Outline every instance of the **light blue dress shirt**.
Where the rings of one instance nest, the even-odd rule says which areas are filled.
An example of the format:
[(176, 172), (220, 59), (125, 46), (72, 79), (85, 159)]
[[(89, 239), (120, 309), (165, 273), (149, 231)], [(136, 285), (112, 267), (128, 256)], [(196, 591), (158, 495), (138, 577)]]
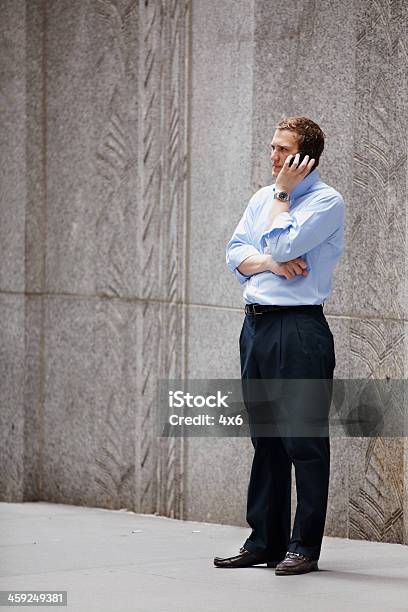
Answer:
[[(244, 287), (243, 297), (245, 303), (253, 303), (275, 305), (322, 304), (331, 293), (333, 272), (342, 254), (344, 243), (345, 204), (341, 195), (333, 188), (323, 183), (316, 168), (304, 178), (292, 191), (289, 211), (278, 214), (270, 225), (269, 221), (273, 202), (274, 184), (259, 189), (252, 197), (226, 248), (226, 260), (229, 267)], [(236, 268), (250, 255), (269, 253), (276, 262), (285, 262), (301, 256), (306, 262), (309, 274), (305, 277), (298, 275), (291, 279), (267, 271), (249, 276), (242, 275)]]

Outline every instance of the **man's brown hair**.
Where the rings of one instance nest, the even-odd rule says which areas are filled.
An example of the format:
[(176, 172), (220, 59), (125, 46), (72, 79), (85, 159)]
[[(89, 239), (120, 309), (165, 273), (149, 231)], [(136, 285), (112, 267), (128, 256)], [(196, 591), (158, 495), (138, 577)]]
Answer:
[(277, 129), (285, 129), (290, 130), (296, 134), (298, 142), (299, 151), (303, 151), (316, 160), (311, 170), (312, 171), (318, 166), (320, 158), (324, 148), (324, 142), (325, 136), (318, 124), (307, 118), (302, 116), (289, 117), (283, 116), (275, 127)]

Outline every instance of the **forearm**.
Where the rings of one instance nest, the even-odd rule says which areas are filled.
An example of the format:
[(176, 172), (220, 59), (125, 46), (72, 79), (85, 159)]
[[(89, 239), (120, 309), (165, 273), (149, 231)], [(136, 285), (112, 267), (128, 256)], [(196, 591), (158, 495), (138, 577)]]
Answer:
[(246, 276), (251, 276), (251, 275), (263, 272), (268, 271), (272, 272), (273, 261), (271, 256), (267, 254), (251, 255), (243, 261), (238, 267), (238, 271), (242, 274)]
[(267, 271), (277, 275), (292, 279), (297, 275), (307, 276), (308, 274), (306, 262), (301, 258), (294, 259), (285, 263), (280, 263), (275, 261), (270, 254), (248, 256), (237, 268), (239, 274), (249, 277), (255, 274)]

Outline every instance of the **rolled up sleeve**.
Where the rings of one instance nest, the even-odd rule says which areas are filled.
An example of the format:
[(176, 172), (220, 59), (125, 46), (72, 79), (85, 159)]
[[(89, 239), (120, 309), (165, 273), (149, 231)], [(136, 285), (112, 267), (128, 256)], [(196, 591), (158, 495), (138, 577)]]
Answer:
[(242, 284), (246, 282), (250, 276), (246, 276), (240, 273), (237, 268), (244, 260), (253, 255), (259, 255), (259, 251), (254, 245), (252, 240), (251, 225), (252, 215), (251, 200), (248, 206), (236, 228), (226, 248), (226, 262), (229, 268), (235, 275), (239, 282)]
[(322, 198), (310, 203), (306, 209), (290, 212), (283, 212), (275, 217), (269, 229), (262, 234), (260, 241), (263, 249), (267, 246), (273, 259), (278, 262), (285, 262), (305, 254), (325, 241), (343, 225), (345, 208), (343, 199), (339, 194)]

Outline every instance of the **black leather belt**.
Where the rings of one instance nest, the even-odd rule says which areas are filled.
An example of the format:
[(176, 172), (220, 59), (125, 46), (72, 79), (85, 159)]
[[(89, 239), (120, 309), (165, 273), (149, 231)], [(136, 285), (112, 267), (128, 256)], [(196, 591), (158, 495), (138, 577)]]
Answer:
[(301, 309), (322, 310), (323, 306), (322, 304), (316, 305), (286, 305), (281, 306), (277, 305), (247, 304), (245, 307), (245, 313), (252, 315), (258, 315), (273, 311), (276, 311), (286, 309)]

